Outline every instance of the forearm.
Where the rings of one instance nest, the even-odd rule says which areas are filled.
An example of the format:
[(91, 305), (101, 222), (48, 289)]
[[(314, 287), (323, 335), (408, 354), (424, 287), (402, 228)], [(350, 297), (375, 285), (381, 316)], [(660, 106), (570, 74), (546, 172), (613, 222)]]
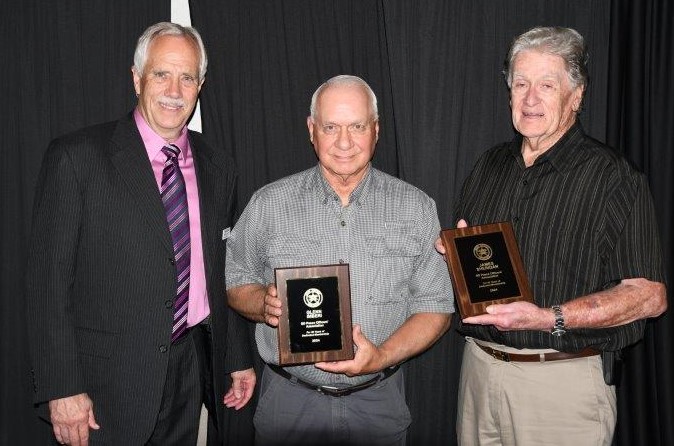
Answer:
[(379, 347), (382, 363), (381, 369), (398, 364), (424, 351), (432, 345), (446, 332), (450, 325), (450, 314), (440, 313), (417, 313), (408, 318), (406, 322), (383, 343)]
[[(664, 284), (647, 280), (642, 278), (624, 280), (614, 287), (574, 299), (561, 305), (565, 321), (565, 325), (569, 328), (603, 328), (624, 325), (638, 320), (660, 316), (667, 308), (666, 289)], [(554, 324), (554, 316), (552, 320)]]
[(227, 290), (227, 297), (229, 306), (243, 316), (255, 322), (265, 322), (264, 306), (264, 302), (266, 290), (265, 286), (258, 284), (246, 284)]

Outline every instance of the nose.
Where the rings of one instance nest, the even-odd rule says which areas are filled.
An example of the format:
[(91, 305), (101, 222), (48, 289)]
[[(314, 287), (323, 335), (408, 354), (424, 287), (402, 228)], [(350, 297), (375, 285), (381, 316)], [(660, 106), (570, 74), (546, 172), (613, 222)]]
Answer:
[(524, 99), (526, 104), (529, 105), (533, 105), (537, 103), (539, 99), (538, 97), (536, 88), (532, 87), (529, 87), (526, 92), (525, 95)]
[(172, 76), (168, 83), (166, 87), (166, 91), (165, 93), (168, 97), (177, 98), (181, 97), (180, 82), (179, 77)]
[(353, 144), (353, 141), (347, 127), (343, 125), (340, 127), (335, 144), (336, 147), (342, 150), (347, 150), (351, 148)]

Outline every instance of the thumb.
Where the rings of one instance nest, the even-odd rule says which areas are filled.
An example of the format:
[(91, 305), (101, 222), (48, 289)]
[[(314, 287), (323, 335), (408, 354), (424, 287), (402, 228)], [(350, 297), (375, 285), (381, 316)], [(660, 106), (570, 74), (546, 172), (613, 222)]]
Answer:
[(362, 345), (366, 339), (362, 332), (361, 326), (359, 324), (355, 324), (353, 328), (353, 343), (358, 347)]
[(232, 391), (234, 392), (234, 396), (238, 399), (242, 397), (243, 393), (242, 386), (242, 379), (239, 377), (235, 377), (232, 381)]
[(88, 419), (88, 423), (89, 427), (97, 431), (100, 427), (97, 423), (94, 415), (93, 408), (89, 408)]
[(463, 228), (468, 226), (468, 224), (465, 219), (460, 219), (458, 223), (457, 224), (457, 228)]

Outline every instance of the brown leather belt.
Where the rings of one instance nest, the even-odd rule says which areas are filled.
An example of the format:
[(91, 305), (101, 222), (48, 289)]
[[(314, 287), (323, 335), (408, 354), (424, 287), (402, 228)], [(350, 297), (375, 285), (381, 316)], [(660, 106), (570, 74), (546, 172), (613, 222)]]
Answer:
[(553, 361), (574, 359), (592, 356), (600, 354), (600, 352), (593, 348), (589, 347), (574, 353), (560, 352), (556, 352), (533, 354), (526, 354), (510, 353), (494, 349), (488, 346), (480, 344), (477, 341), (476, 344), (484, 351), (496, 359), (506, 362), (544, 362)]
[(285, 370), (283, 368), (273, 364), (267, 364), (270, 370), (290, 381), (298, 384), (309, 389), (314, 390), (325, 395), (336, 397), (346, 396), (358, 391), (368, 388), (386, 379), (394, 374), (398, 370), (399, 366), (390, 367), (379, 373), (379, 375), (372, 379), (360, 384), (344, 388), (341, 388), (329, 386), (320, 386), (309, 383), (296, 377)]

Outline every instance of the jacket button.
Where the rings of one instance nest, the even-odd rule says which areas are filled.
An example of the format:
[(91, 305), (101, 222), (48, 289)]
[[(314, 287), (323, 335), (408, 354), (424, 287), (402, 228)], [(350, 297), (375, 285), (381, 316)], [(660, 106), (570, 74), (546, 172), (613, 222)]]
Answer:
[(162, 353), (166, 353), (168, 350), (168, 349), (166, 345), (162, 345), (159, 347), (159, 351)]
[(173, 308), (173, 302), (172, 300), (168, 300), (166, 301), (165, 302), (165, 307), (168, 308)]
[(175, 265), (175, 260), (174, 258), (170, 258), (168, 259), (171, 264), (171, 265)]

